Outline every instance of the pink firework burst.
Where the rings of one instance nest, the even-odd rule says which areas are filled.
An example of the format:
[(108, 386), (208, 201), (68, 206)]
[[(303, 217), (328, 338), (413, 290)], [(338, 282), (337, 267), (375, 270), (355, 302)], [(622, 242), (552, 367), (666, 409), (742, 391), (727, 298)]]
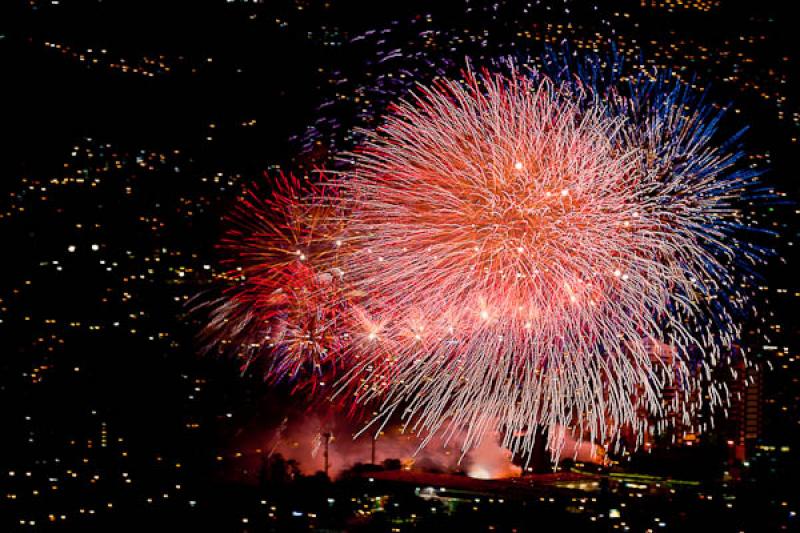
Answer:
[[(684, 204), (660, 202), (660, 177), (641, 171), (642, 149), (618, 141), (631, 135), (625, 120), (610, 114), (600, 101), (583, 107), (546, 78), (513, 74), (509, 77), (467, 74), (465, 82), (444, 81), (395, 107), (380, 129), (366, 133), (367, 141), (353, 157), (352, 169), (336, 181), (346, 214), (344, 237), (348, 247), (337, 261), (351, 290), (364, 295), (352, 327), (355, 341), (348, 348), (353, 366), (340, 390), (362, 402), (378, 404), (376, 422), (386, 421), (396, 412), (420, 433), (452, 435), (466, 429), (465, 451), (497, 426), (504, 432), (504, 447), (530, 455), (537, 427), (547, 428), (551, 449), (561, 448), (566, 426), (580, 437), (615, 444), (626, 427), (641, 436), (648, 418), (664, 415), (663, 388), (691, 380), (693, 371), (683, 357), (691, 344), (714, 354), (714, 345), (696, 337), (686, 324), (699, 309), (695, 280), (707, 276), (707, 265), (718, 263), (698, 242)], [(677, 357), (662, 357), (654, 346), (671, 345)]]
[(424, 438), (457, 439), (465, 453), (499, 430), (504, 447), (531, 458), (537, 434), (545, 435), (555, 458), (567, 440), (589, 440), (613, 449), (638, 445), (654, 423), (660, 432), (673, 423), (691, 428), (703, 406), (716, 407), (727, 403), (725, 384), (713, 380), (712, 370), (739, 335), (738, 314), (748, 297), (735, 286), (737, 260), (758, 261), (758, 249), (729, 236), (744, 223), (733, 201), (751, 187), (758, 172), (735, 170), (741, 153), (711, 143), (717, 118), (680, 89), (643, 78), (626, 98), (611, 90), (601, 94), (582, 84), (511, 69), (509, 76), (466, 73), (464, 81), (441, 81), (395, 106), (379, 129), (365, 132), (361, 149), (347, 157), (351, 166), (321, 187), (304, 186), (292, 177), (280, 177), (265, 201), (257, 190), (246, 193), (231, 216), (232, 228), (221, 246), (235, 255), (229, 277), (236, 282), (215, 305), (208, 331), (218, 345), (230, 345), (249, 362), (258, 357), (265, 362), (269, 380), (292, 380), (299, 386), (331, 381), (330, 371), (342, 369), (332, 390), (351, 412), (368, 415), (367, 432), (398, 418)]
[(256, 360), (264, 364), (266, 379), (273, 381), (290, 380), (298, 387), (316, 388), (337, 367), (341, 333), (338, 324), (342, 312), (336, 296), (340, 280), (333, 273), (320, 271), (319, 266), (336, 248), (327, 238), (336, 233), (331, 203), (306, 204), (300, 200), (303, 194), (311, 194), (318, 198), (327, 197), (328, 192), (325, 188), (302, 184), (295, 176), (282, 174), (269, 184), (272, 193), (265, 197), (257, 186), (245, 191), (229, 217), (229, 230), (219, 246), (231, 257), (226, 261), (232, 266), (225, 277), (233, 283), (222, 297), (211, 304), (211, 318), (205, 333), (213, 345), (223, 348), (231, 347), (236, 354), (244, 359), (244, 369)]

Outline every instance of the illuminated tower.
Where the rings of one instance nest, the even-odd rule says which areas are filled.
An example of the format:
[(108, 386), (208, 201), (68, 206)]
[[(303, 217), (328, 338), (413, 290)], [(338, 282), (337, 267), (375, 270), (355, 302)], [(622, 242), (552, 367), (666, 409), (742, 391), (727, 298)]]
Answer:
[(730, 429), (728, 444), (731, 449), (731, 460), (745, 461), (761, 434), (762, 416), (762, 399), (763, 379), (760, 365), (756, 364), (745, 366), (744, 361), (740, 359), (736, 364), (737, 377), (732, 386)]

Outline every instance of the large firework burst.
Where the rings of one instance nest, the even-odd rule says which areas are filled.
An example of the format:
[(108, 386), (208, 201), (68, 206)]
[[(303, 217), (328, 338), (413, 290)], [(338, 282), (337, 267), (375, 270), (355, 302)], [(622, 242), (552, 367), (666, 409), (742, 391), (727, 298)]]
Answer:
[[(355, 155), (353, 169), (338, 182), (348, 205), (347, 238), (351, 252), (342, 259), (348, 282), (370, 296), (362, 306), (379, 327), (370, 333), (381, 349), (363, 343), (356, 346), (359, 361), (350, 375), (359, 401), (379, 400), (384, 417), (397, 410), (427, 435), (467, 427), (466, 447), (471, 447), (494, 424), (500, 424), (510, 448), (531, 452), (533, 427), (545, 426), (553, 437), (559, 427), (570, 427), (591, 439), (615, 442), (621, 428), (636, 427), (665, 413), (661, 390), (692, 382), (695, 368), (688, 364), (690, 347), (714, 358), (720, 345), (731, 342), (737, 327), (727, 316), (715, 331), (699, 331), (694, 326), (707, 323), (708, 299), (719, 297), (719, 285), (730, 286), (731, 279), (718, 252), (731, 249), (723, 242), (726, 219), (735, 216), (729, 200), (745, 186), (750, 175), (722, 176), (736, 158), (709, 145), (701, 114), (667, 108), (633, 118), (632, 102), (622, 99), (605, 105), (593, 94), (569, 92), (544, 77), (512, 73), (511, 77), (468, 74), (464, 82), (446, 81), (420, 92), (414, 101), (401, 103)], [(661, 357), (660, 345), (667, 345), (677, 357)]]
[(273, 377), (298, 377), (306, 367), (319, 376), (332, 354), (348, 369), (334, 390), (353, 406), (368, 406), (378, 426), (397, 416), (426, 437), (457, 435), (465, 451), (478, 445), (484, 435), (500, 429), (507, 447), (530, 457), (536, 435), (543, 427), (555, 452), (564, 444), (565, 432), (610, 446), (643, 438), (649, 425), (691, 424), (702, 404), (713, 407), (725, 404), (725, 387), (710, 380), (711, 372), (737, 338), (747, 294), (740, 291), (741, 263), (760, 261), (760, 250), (736, 239), (744, 223), (736, 205), (752, 189), (757, 172), (740, 168), (735, 142), (715, 143), (719, 113), (663, 75), (640, 74), (620, 84), (620, 77), (572, 76), (557, 67), (551, 76), (510, 68), (507, 75), (467, 72), (461, 80), (439, 81), (394, 106), (379, 129), (361, 132), (364, 141), (328, 186), (305, 195), (279, 193), (268, 208), (247, 202), (229, 244), (251, 259), (245, 284), (224, 300), (212, 329), (259, 340), (250, 344), (268, 356)]

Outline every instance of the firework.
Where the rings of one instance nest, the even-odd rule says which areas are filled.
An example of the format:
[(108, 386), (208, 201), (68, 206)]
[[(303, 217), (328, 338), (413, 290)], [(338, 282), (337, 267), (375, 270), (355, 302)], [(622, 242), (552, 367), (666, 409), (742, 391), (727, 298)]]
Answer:
[(763, 251), (737, 237), (747, 224), (736, 205), (753, 192), (758, 172), (741, 168), (735, 137), (722, 144), (715, 142), (720, 113), (664, 73), (637, 73), (622, 83), (619, 73), (604, 77), (594, 62), (575, 69), (551, 57), (549, 75), (508, 66), (503, 74), (465, 74), (462, 80), (445, 80), (418, 90), (411, 99), (395, 104), (379, 128), (358, 131), (359, 149), (343, 158), (347, 167), (322, 187), (302, 189), (296, 180), (281, 178), (266, 202), (256, 190), (246, 195), (232, 216), (233, 227), (222, 247), (236, 251), (238, 284), (219, 301), (210, 328), (218, 342), (233, 344), (250, 361), (259, 356), (268, 362), (268, 377), (316, 383), (332, 368), (345, 367), (333, 390), (353, 412), (373, 413), (364, 430), (376, 431), (397, 417), (424, 439), (458, 440), (464, 452), (479, 447), (485, 435), (501, 434), (503, 447), (531, 457), (537, 435), (544, 434), (555, 458), (569, 439), (585, 439), (614, 449), (639, 443), (654, 420), (660, 432), (672, 424), (692, 425), (704, 405), (713, 409), (726, 403), (725, 389), (712, 375), (737, 337), (748, 299), (742, 265), (762, 261)]
[(243, 193), (228, 219), (229, 230), (219, 246), (231, 257), (226, 261), (233, 265), (225, 277), (234, 283), (221, 298), (211, 303), (211, 319), (206, 330), (206, 338), (212, 346), (232, 347), (234, 352), (244, 360), (243, 370), (259, 359), (266, 365), (265, 376), (272, 381), (293, 380), (298, 386), (323, 384), (325, 375), (335, 369), (339, 344), (337, 321), (340, 310), (335, 303), (338, 284), (338, 274), (321, 270), (317, 267), (333, 248), (327, 238), (335, 233), (329, 208), (321, 203), (309, 206), (299, 201), (304, 193), (323, 199), (329, 193), (322, 187), (304, 186), (296, 177), (282, 174), (269, 184), (271, 192), (265, 197), (256, 185)]
[[(613, 445), (619, 443), (624, 429), (641, 438), (650, 419), (665, 419), (664, 388), (680, 391), (672, 400), (687, 424), (697, 403), (697, 378), (739, 334), (733, 312), (740, 308), (733, 285), (732, 260), (754, 257), (726, 240), (739, 219), (732, 200), (749, 187), (753, 173), (733, 171), (738, 155), (710, 144), (716, 121), (704, 108), (684, 110), (685, 94), (676, 91), (659, 98), (651, 85), (609, 100), (581, 84), (555, 83), (545, 76), (512, 71), (511, 76), (467, 74), (463, 82), (444, 81), (395, 106), (381, 128), (365, 133), (366, 141), (352, 157), (353, 167), (335, 183), (345, 204), (347, 252), (340, 259), (346, 281), (362, 298), (349, 352), (353, 366), (341, 388), (360, 402), (378, 404), (376, 423), (397, 414), (423, 435), (454, 434), (465, 428), (464, 450), (477, 446), (483, 436), (499, 426), (507, 448), (531, 455), (536, 427), (546, 427), (551, 450), (557, 451), (564, 442), (564, 428), (572, 428), (578, 436)], [(723, 404), (722, 393), (711, 385), (708, 405)]]

